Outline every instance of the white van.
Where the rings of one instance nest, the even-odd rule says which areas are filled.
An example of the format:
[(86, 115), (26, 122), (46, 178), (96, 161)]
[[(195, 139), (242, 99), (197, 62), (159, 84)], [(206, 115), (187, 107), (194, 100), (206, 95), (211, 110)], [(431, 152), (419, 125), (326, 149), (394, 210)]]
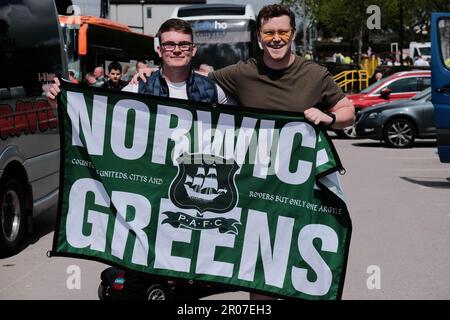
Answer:
[(419, 56), (426, 60), (431, 58), (431, 42), (410, 42), (409, 45), (409, 53), (410, 57), (414, 60)]
[(56, 110), (50, 107), (44, 94), (45, 89), (53, 80), (55, 76), (67, 78), (67, 60), (62, 47), (57, 11), (53, 0), (30, 1), (26, 0), (0, 1), (0, 186), (0, 256), (12, 255), (18, 250), (26, 231), (30, 230), (32, 217), (57, 204), (58, 196), (60, 159), (59, 154), (60, 145), (57, 114)]

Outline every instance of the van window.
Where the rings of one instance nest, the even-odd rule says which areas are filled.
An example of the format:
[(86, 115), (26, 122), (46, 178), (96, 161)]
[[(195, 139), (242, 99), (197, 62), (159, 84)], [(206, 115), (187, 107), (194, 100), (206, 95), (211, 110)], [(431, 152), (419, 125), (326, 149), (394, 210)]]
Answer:
[(439, 23), (439, 34), (440, 46), (442, 58), (444, 63), (442, 64), (448, 69), (450, 69), (450, 20), (446, 19), (447, 20), (440, 20)]
[[(61, 72), (61, 54), (58, 25), (53, 23), (42, 23), (42, 21), (55, 21), (55, 12), (37, 2), (24, 5), (11, 5), (7, 2), (0, 5), (0, 88), (10, 91), (11, 98), (24, 96), (28, 97), (41, 96), (43, 92), (43, 86), (53, 80), (55, 76), (54, 70)], [(2, 6), (9, 6), (7, 10)]]

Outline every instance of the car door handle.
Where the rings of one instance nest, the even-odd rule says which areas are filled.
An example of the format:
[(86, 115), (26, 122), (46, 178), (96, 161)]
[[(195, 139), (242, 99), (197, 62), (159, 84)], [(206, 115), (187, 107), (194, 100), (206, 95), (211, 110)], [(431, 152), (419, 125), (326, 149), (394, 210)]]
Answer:
[(439, 93), (450, 93), (450, 85), (445, 85), (445, 86), (437, 89), (435, 90)]

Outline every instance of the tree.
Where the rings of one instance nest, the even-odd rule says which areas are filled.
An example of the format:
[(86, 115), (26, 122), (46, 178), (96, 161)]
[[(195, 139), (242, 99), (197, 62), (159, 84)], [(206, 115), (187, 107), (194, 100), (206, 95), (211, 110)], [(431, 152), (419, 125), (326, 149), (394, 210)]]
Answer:
[(282, 3), (286, 4), (298, 9), (296, 10), (307, 12), (311, 18), (321, 30), (323, 32), (332, 36), (340, 36), (349, 41), (353, 41), (355, 38), (358, 42), (358, 51), (360, 56), (362, 47), (363, 33), (363, 22), (365, 22), (365, 11), (364, 2), (370, 2), (372, 1), (358, 0), (335, 0), (331, 1), (325, 0), (283, 0)]
[(293, 9), (296, 14), (300, 19), (300, 25), (302, 29), (299, 33), (301, 34), (303, 50), (305, 53), (308, 48), (308, 31), (312, 26), (313, 21), (310, 8), (311, 2), (310, 0), (282, 0), (281, 3), (287, 5)]
[[(282, 3), (290, 6), (297, 11), (306, 12), (316, 24), (318, 29), (324, 34), (332, 36), (342, 36), (345, 41), (357, 41), (358, 53), (358, 60), (360, 60), (362, 50), (363, 40), (368, 38), (372, 35), (379, 33), (392, 33), (397, 34), (401, 49), (403, 42), (411, 41), (421, 36), (424, 41), (424, 35), (417, 35), (417, 30), (430, 30), (431, 11), (439, 11), (443, 12), (450, 11), (450, 1), (446, 0), (344, 0), (282, 0)], [(380, 8), (381, 18), (381, 30), (370, 30), (367, 26), (367, 20), (369, 16), (366, 9), (371, 5), (375, 5)]]

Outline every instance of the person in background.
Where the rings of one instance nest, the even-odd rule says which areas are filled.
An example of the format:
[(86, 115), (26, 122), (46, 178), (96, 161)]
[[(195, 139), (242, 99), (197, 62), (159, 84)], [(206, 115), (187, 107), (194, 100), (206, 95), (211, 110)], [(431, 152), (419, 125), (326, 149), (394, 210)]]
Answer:
[(431, 65), (427, 62), (429, 61), (424, 60), (422, 56), (419, 55), (414, 63), (414, 66), (417, 67), (428, 67)]
[(204, 64), (200, 64), (198, 71), (203, 74), (209, 75), (208, 74), (213, 71), (214, 71), (214, 68), (210, 65), (203, 63)]
[(95, 75), (91, 72), (88, 72), (85, 76), (85, 80), (86, 84), (88, 84), (90, 86), (95, 86), (96, 84), (96, 79)]
[(381, 72), (377, 72), (375, 75), (375, 80), (376, 82), (380, 81), (383, 77), (383, 73)]
[(73, 70), (69, 70), (69, 78), (70, 82), (77, 84), (78, 82), (78, 81), (75, 76), (75, 72)]
[(307, 50), (309, 51), (306, 51), (304, 58), (307, 60), (313, 60), (313, 56), (311, 52), (312, 51)]
[(114, 90), (121, 90), (127, 85), (126, 81), (121, 80), (122, 74), (122, 67), (120, 63), (116, 61), (114, 61), (109, 64), (108, 69), (108, 80), (104, 83), (102, 87), (107, 89)]
[(94, 72), (93, 73), (96, 78), (96, 82), (95, 86), (100, 87), (104, 84), (106, 80), (105, 76), (104, 69), (102, 66), (98, 66), (94, 68)]
[(447, 58), (445, 61), (445, 63), (446, 67), (450, 69), (450, 58)]
[(146, 68), (148, 68), (148, 64), (146, 60), (138, 60), (136, 63), (136, 73), (138, 73)]

